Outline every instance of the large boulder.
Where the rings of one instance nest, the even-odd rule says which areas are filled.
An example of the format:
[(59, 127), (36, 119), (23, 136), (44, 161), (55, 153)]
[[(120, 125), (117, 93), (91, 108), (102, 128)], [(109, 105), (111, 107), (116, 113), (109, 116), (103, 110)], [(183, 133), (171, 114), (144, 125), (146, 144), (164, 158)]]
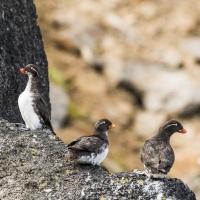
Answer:
[(39, 27), (37, 23), (37, 19), (36, 10), (32, 0), (20, 0), (16, 1), (10, 0), (1, 0), (0, 3), (1, 7), (0, 22), (0, 79), (0, 88), (1, 92), (0, 97), (0, 118), (6, 119), (12, 122), (23, 122), (18, 106), (17, 102), (19, 94), (24, 90), (27, 82), (27, 76), (20, 75), (19, 69), (31, 63), (37, 65), (39, 68), (39, 74), (41, 78), (41, 90), (47, 103), (50, 109), (49, 96), (48, 97), (49, 90), (48, 73), (46, 56), (44, 50), (41, 33)]
[(51, 199), (82, 200), (94, 200), (99, 199), (104, 200), (117, 199), (132, 199), (153, 200), (157, 199), (162, 200), (166, 199), (187, 200), (196, 200), (195, 194), (180, 180), (176, 179), (152, 180), (147, 178), (145, 174), (141, 171), (137, 170), (126, 172), (114, 173), (110, 173), (104, 168), (100, 166), (94, 166), (86, 165), (84, 166), (67, 163), (65, 159), (65, 154), (67, 151), (67, 145), (63, 143), (60, 139), (44, 131), (30, 131), (22, 132), (18, 131), (14, 124), (11, 124), (4, 120), (0, 121), (0, 199), (4, 200), (5, 199), (13, 200), (18, 199), (36, 199), (40, 200)]

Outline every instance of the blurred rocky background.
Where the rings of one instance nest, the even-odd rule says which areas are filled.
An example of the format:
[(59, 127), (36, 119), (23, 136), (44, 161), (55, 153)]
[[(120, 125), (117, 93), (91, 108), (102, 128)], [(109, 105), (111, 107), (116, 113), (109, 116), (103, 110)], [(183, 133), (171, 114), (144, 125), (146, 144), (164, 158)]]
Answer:
[(188, 131), (187, 135), (174, 134), (170, 141), (177, 157), (169, 176), (179, 178), (186, 182), (191, 189), (195, 191), (198, 200), (200, 197), (200, 66), (200, 1), (196, 0), (122, 0), (111, 0), (107, 1), (99, 0), (65, 0), (45, 1), (35, 0), (38, 16), (38, 20), (42, 33), (49, 66), (49, 70), (52, 110), (52, 120), (56, 133), (67, 143), (80, 136), (90, 134), (94, 124), (100, 118), (109, 118), (117, 127), (109, 134), (111, 149), (103, 165), (113, 172), (125, 170), (143, 169), (139, 156), (139, 150), (145, 140), (155, 135), (162, 124), (172, 118), (178, 119)]

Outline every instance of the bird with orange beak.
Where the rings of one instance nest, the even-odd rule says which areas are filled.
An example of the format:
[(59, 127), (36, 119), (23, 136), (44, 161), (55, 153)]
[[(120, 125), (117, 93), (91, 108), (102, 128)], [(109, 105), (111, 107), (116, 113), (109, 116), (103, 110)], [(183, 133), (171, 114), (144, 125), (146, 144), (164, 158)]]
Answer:
[(148, 140), (146, 140), (140, 151), (140, 154), (141, 160), (144, 165), (145, 170), (148, 177), (153, 178), (165, 178), (170, 171), (173, 165), (175, 158), (174, 152), (170, 144), (170, 137), (176, 132), (180, 132), (178, 133), (185, 134), (187, 131), (183, 127), (181, 123), (176, 120), (171, 120), (167, 122), (166, 122), (159, 130), (158, 134)]
[(20, 95), (18, 99), (18, 105), (23, 119), (25, 123), (27, 129), (33, 130), (42, 129), (50, 129), (52, 133), (54, 133), (55, 134), (52, 127), (50, 117), (50, 113), (48, 109), (47, 105), (42, 96), (42, 94), (40, 88), (41, 87), (40, 80), (38, 74), (38, 70), (36, 66), (32, 64), (28, 64), (25, 68), (21, 68), (20, 71), (23, 74), (28, 75), (28, 82), (25, 89)]
[(95, 125), (93, 134), (89, 136), (83, 136), (79, 138), (76, 139), (69, 144), (68, 143), (68, 148), (67, 159), (76, 163), (82, 164), (86, 164), (99, 165), (105, 159), (107, 155), (109, 150), (108, 131), (112, 129), (116, 126), (107, 119), (100, 119)]

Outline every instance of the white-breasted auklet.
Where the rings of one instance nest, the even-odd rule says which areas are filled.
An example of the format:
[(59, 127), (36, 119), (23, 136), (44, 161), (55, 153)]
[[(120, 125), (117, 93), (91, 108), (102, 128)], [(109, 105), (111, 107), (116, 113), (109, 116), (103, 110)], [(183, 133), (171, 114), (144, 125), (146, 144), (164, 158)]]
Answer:
[(116, 126), (107, 119), (100, 119), (95, 125), (93, 134), (89, 136), (83, 136), (79, 138), (76, 139), (69, 144), (68, 143), (68, 148), (67, 159), (80, 164), (85, 164), (100, 165), (101, 162), (105, 159), (107, 155), (109, 150), (108, 131)]
[(180, 122), (179, 122), (175, 120), (171, 120), (166, 123), (165, 123), (163, 127), (160, 128), (158, 134), (152, 138), (148, 140), (146, 140), (140, 151), (140, 156), (141, 160), (144, 165), (145, 171), (148, 177), (157, 178), (165, 178), (169, 172), (174, 162), (175, 158), (174, 152), (170, 144), (170, 138), (173, 133), (178, 132), (183, 134), (187, 132), (183, 127)]
[(20, 71), (23, 74), (27, 74), (29, 79), (25, 89), (20, 95), (18, 99), (18, 105), (23, 119), (25, 123), (27, 128), (32, 130), (41, 129), (46, 129), (46, 128), (51, 130), (51, 132), (55, 134), (52, 127), (50, 119), (50, 114), (46, 103), (42, 97), (40, 87), (41, 87), (39, 78), (38, 74), (38, 70), (36, 66), (32, 64), (28, 64), (25, 68), (21, 68)]

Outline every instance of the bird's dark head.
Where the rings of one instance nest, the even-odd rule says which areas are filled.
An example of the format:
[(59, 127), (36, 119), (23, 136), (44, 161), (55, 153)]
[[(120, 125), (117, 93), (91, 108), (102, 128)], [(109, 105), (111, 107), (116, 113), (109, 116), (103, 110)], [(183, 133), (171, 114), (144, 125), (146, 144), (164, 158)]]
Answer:
[(176, 120), (171, 120), (167, 122), (166, 122), (164, 126), (163, 127), (163, 131), (166, 132), (166, 131), (172, 134), (176, 132), (178, 132), (184, 134), (188, 131), (187, 130), (183, 128), (182, 124), (178, 121)]
[(25, 68), (21, 68), (20, 71), (21, 73), (26, 74), (29, 76), (36, 77), (38, 77), (38, 70), (36, 66), (32, 64), (28, 64)]
[(102, 119), (98, 121), (95, 125), (95, 131), (102, 132), (108, 131), (109, 130), (116, 127), (115, 126), (115, 125), (107, 119)]

